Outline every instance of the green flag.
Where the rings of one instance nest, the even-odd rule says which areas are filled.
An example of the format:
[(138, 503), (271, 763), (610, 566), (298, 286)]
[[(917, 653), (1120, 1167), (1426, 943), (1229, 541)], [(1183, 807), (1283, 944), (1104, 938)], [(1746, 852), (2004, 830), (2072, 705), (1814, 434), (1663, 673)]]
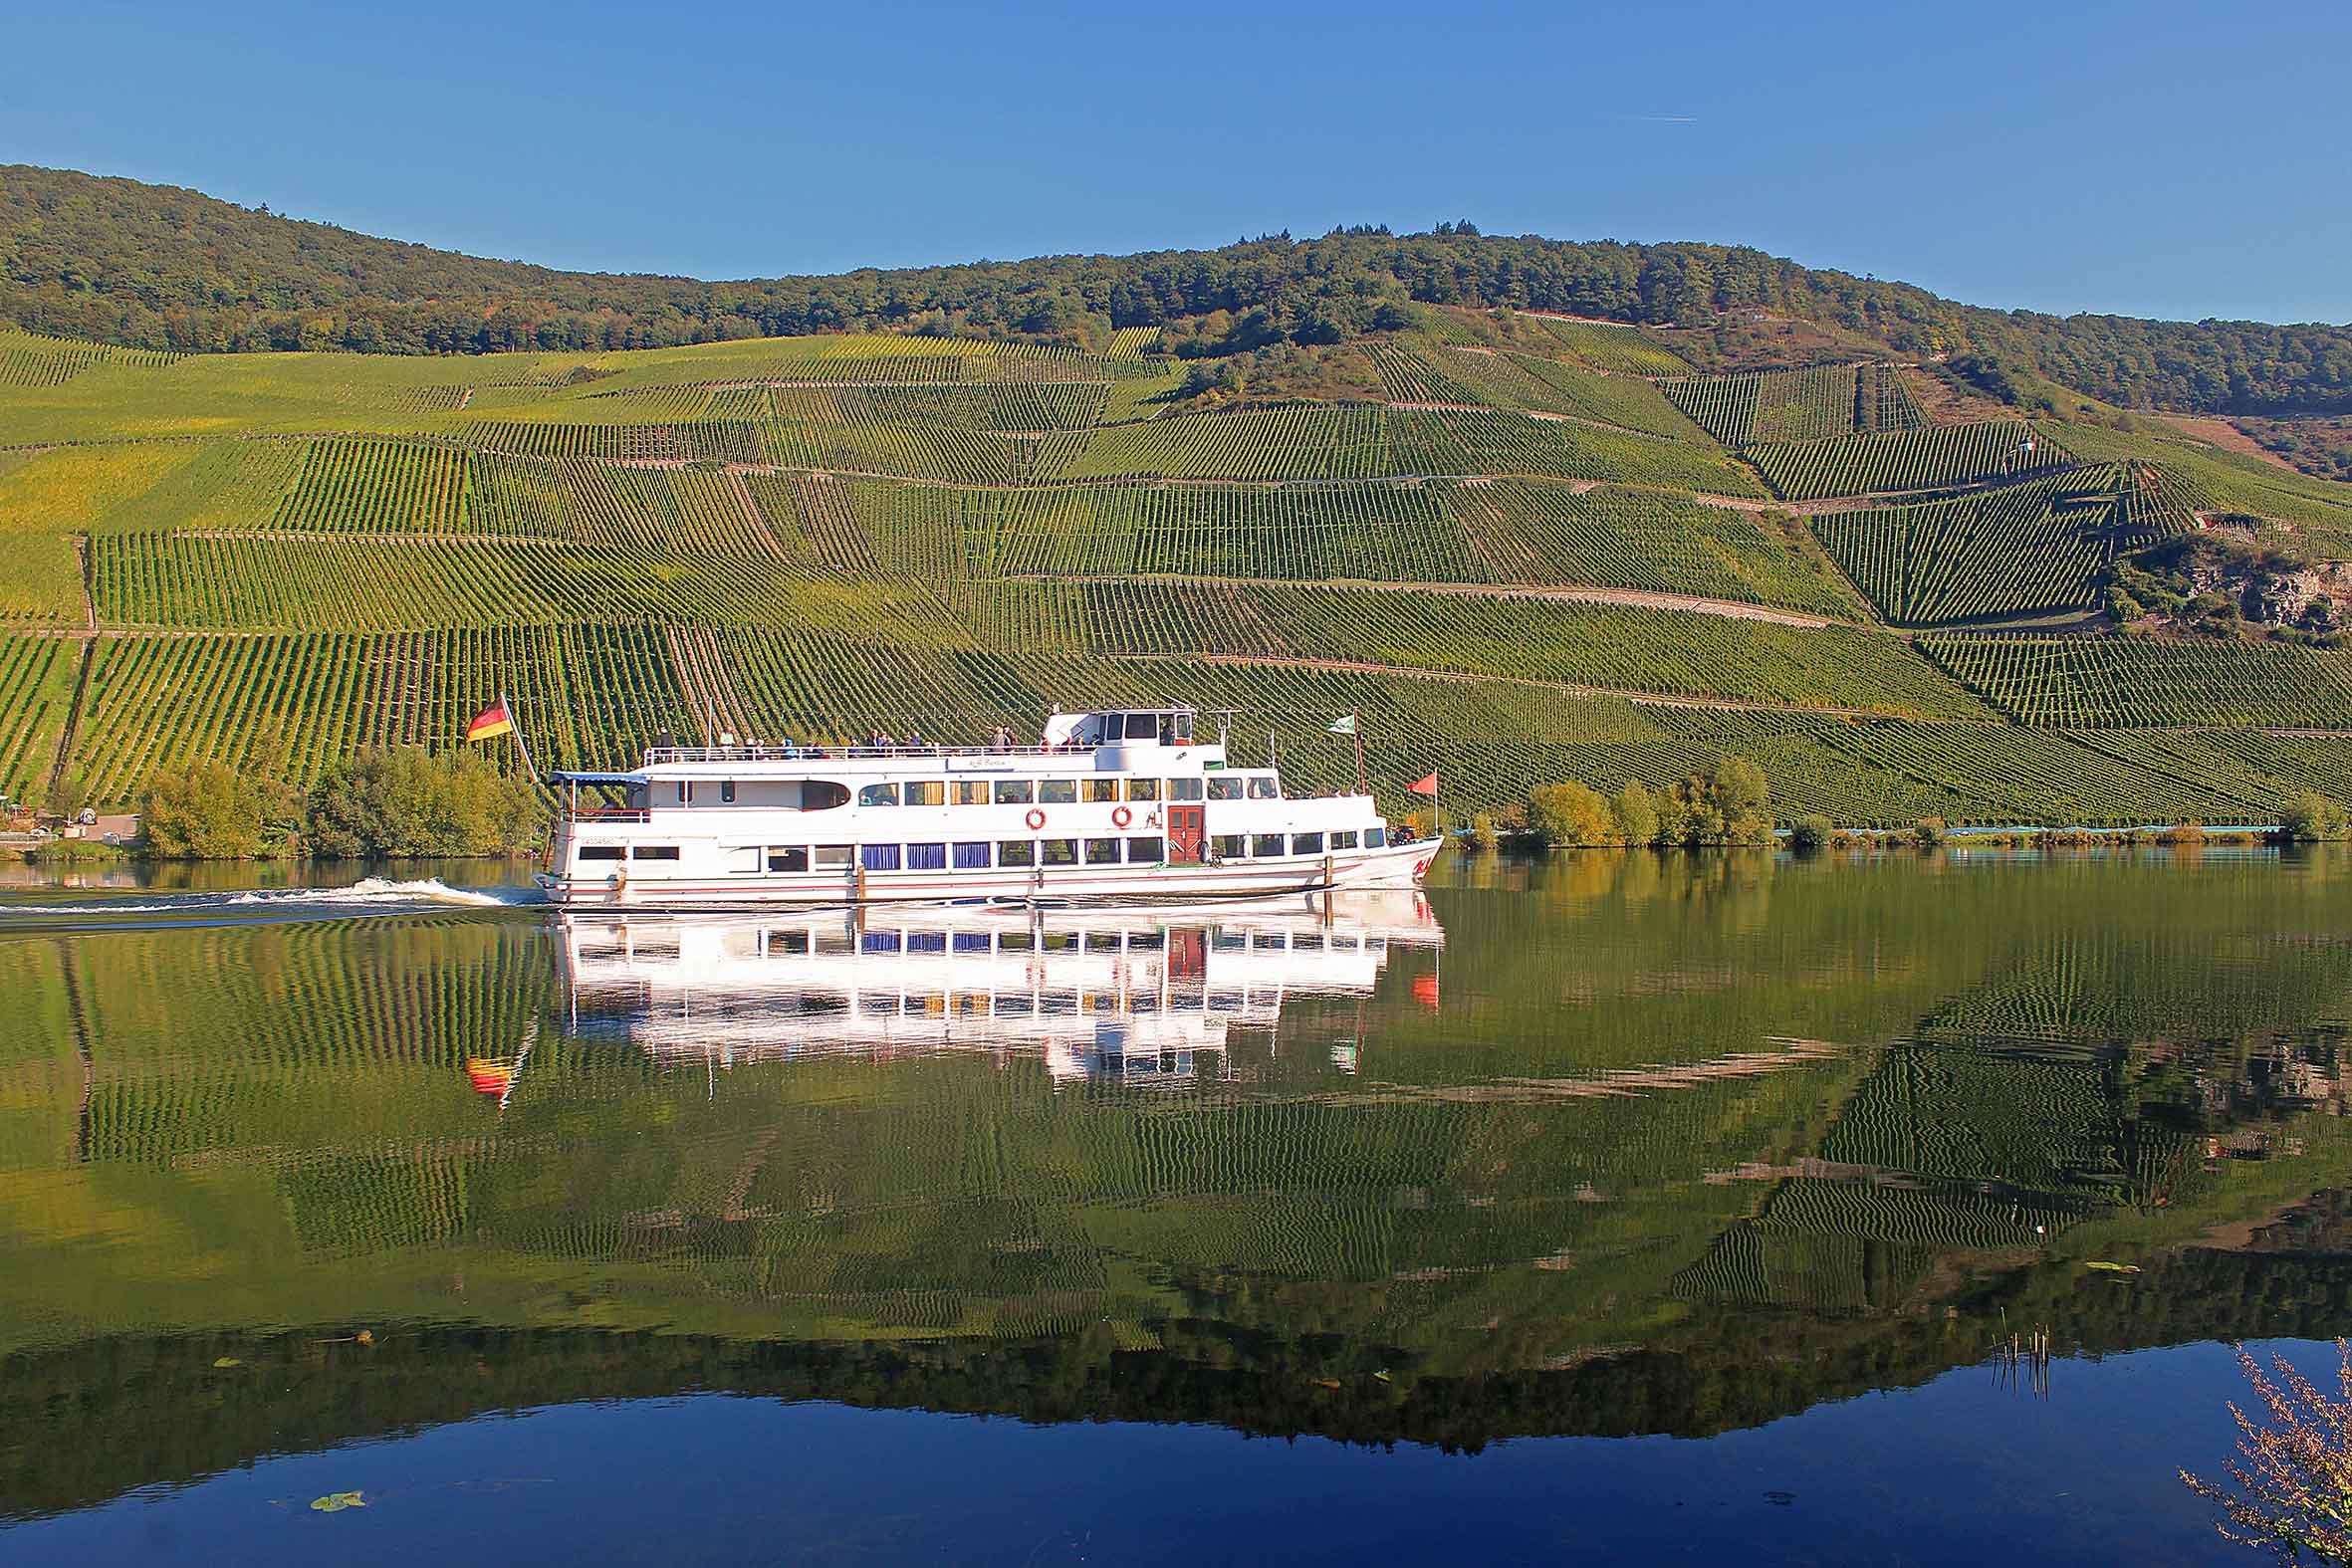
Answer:
[(1354, 713), (1335, 720), (1328, 728), (1328, 733), (1339, 735), (1355, 735), (1357, 731), (1357, 719)]

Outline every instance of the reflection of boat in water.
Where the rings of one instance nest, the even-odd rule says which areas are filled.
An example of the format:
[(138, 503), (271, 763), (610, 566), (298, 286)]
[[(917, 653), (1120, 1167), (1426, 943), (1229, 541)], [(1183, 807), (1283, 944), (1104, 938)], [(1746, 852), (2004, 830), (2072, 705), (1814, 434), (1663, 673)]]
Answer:
[(1419, 891), (1331, 895), (1195, 912), (1143, 908), (1002, 909), (945, 907), (694, 917), (565, 915), (558, 924), (575, 1033), (619, 1032), (655, 1056), (702, 1055), (721, 1065), (806, 1054), (1041, 1049), (1057, 1081), (1093, 1077), (1142, 1082), (1194, 1078), (1222, 1060), (1229, 1026), (1272, 1027), (1288, 997), (1369, 998), (1394, 946), (1441, 947), (1444, 933)]

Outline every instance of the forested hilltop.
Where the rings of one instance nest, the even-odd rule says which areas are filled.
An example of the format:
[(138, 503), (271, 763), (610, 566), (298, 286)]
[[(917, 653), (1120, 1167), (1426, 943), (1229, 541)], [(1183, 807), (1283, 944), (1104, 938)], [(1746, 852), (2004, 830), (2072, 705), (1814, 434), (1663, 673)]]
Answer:
[(1098, 352), (1121, 331), (1209, 323), (1175, 335), (1204, 352), (1334, 343), (1409, 325), (1416, 306), (1509, 307), (1678, 329), (1692, 338), (1746, 335), (1758, 313), (1819, 325), (1907, 356), (1964, 362), (1986, 386), (2045, 380), (2121, 406), (2256, 416), (2352, 410), (2352, 328), (2010, 313), (1958, 304), (1910, 286), (1809, 268), (1751, 249), (1689, 243), (1650, 245), (1483, 235), (1466, 222), (1403, 237), (1369, 226), (1297, 241), (1286, 233), (1210, 250), (1083, 256), (735, 282), (578, 273), (468, 257), (247, 209), (180, 189), (21, 165), (0, 167), (0, 319), (29, 331), (181, 353), (303, 348), (401, 353), (624, 349), (857, 330), (1009, 337)]

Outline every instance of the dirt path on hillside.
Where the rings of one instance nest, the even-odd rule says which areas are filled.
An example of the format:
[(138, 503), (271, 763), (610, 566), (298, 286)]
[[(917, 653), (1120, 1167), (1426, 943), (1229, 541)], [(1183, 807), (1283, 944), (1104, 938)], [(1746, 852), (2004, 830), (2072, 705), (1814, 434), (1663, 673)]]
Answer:
[[(1876, 629), (1851, 622), (1747, 602), (1648, 590), (1569, 584), (1481, 583), (1371, 579), (1317, 578), (1314, 585), (1378, 592), (1408, 592), (1488, 598), (1535, 598), (1650, 608), (1761, 621), (1800, 628)], [(1073, 582), (1167, 583), (1221, 587), (1258, 587), (1287, 584), (1277, 579), (1229, 577), (1176, 573), (1143, 573), (1112, 576), (1050, 575), (1028, 572), (1007, 580)]]
[(1808, 706), (1734, 699), (1674, 695), (1529, 678), (1460, 672), (1368, 662), (1295, 656), (1288, 657), (1191, 652), (1180, 654), (1144, 653), (1110, 653), (1102, 656), (1121, 662), (1192, 661), (1221, 666), (1290, 669), (1396, 676), (1455, 684), (1499, 683), (1582, 697), (1622, 699), (1637, 705), (1689, 710), (1819, 715), (1943, 726), (1985, 726), (1991, 721), (1902, 715), (1828, 705)]
[(1710, 506), (1749, 513), (1779, 513), (1805, 517), (1815, 517), (1903, 506), (1917, 506), (2009, 487), (2023, 482), (2064, 476), (2104, 464), (2068, 463), (1961, 484), (1902, 491), (1886, 491), (1811, 500), (1757, 499), (1700, 492), (1668, 491)]

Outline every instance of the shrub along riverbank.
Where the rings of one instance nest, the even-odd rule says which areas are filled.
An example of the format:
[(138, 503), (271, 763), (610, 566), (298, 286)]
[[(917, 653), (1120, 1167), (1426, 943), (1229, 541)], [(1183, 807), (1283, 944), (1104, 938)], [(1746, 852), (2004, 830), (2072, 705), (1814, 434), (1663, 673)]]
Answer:
[(141, 798), (145, 852), (164, 858), (237, 859), (301, 856), (336, 859), (513, 855), (538, 841), (545, 815), (528, 783), (506, 776), (473, 751), (432, 753), (421, 747), (365, 748), (328, 773), (306, 796), (274, 783), (241, 775), (216, 762), (161, 769), (151, 776)]
[[(1768, 845), (1782, 840), (1799, 855), (1837, 846), (1907, 845), (1930, 852), (1954, 840), (1955, 828), (1939, 816), (1923, 818), (1905, 830), (1843, 829), (1824, 814), (1802, 814), (1782, 829), (1774, 817), (1767, 779), (1760, 767), (1745, 758), (1729, 757), (1708, 772), (1693, 774), (1661, 792), (1630, 781), (1612, 796), (1581, 781), (1538, 785), (1519, 807), (1500, 818), (1484, 811), (1473, 817), (1467, 836), (1471, 849), (1482, 851), (1506, 845), (1546, 850), (1597, 847), (1733, 847)], [(2324, 795), (2306, 792), (2286, 801), (2271, 824), (2212, 830), (2199, 821), (2110, 830), (2034, 828), (1967, 833), (1968, 842), (1982, 846), (2054, 847), (2087, 843), (2180, 846), (2256, 842), (2307, 843), (2352, 837), (2352, 811)]]

